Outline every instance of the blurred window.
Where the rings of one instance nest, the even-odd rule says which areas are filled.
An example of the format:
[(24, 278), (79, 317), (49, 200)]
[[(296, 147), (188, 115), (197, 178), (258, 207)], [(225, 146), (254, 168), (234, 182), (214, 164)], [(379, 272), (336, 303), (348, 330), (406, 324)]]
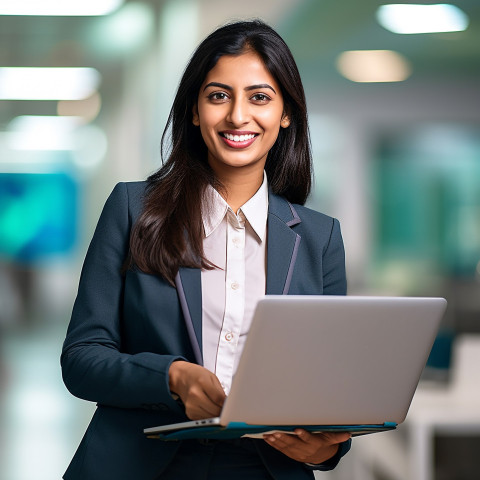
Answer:
[(480, 259), (480, 134), (468, 127), (454, 126), (419, 126), (412, 131), (383, 136), (375, 171), (377, 201), (377, 247), (380, 263), (402, 260), (426, 264), (436, 272), (449, 275), (473, 277)]
[(49, 256), (70, 251), (75, 242), (77, 219), (77, 187), (72, 178), (62, 173), (44, 174), (0, 173), (0, 256), (9, 259), (25, 263), (34, 262)]

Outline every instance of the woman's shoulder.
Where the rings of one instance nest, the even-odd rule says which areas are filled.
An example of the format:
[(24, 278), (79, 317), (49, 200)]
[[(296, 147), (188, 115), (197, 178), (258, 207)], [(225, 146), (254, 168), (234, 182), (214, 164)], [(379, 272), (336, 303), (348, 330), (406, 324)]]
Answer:
[(135, 182), (120, 182), (116, 184), (105, 203), (104, 212), (115, 216), (124, 211), (128, 211), (130, 216), (134, 218), (138, 217), (142, 210), (147, 183), (146, 181), (139, 181)]
[(342, 244), (341, 227), (339, 221), (334, 217), (305, 206), (294, 204), (291, 205), (296, 212), (301, 221), (298, 226), (298, 231), (306, 241), (311, 241), (318, 245), (326, 245), (333, 244), (338, 245)]
[(327, 225), (331, 225), (337, 221), (334, 217), (316, 210), (310, 207), (298, 204), (291, 204), (293, 208), (297, 213), (299, 217), (302, 221), (309, 222), (319, 223)]
[(119, 182), (115, 188), (116, 188), (120, 186), (120, 188), (125, 188), (126, 191), (129, 196), (143, 196), (148, 185), (147, 181), (132, 181), (128, 182)]
[(144, 197), (147, 185), (147, 181), (137, 181), (133, 182), (118, 182), (113, 189), (110, 195), (111, 198), (122, 198), (126, 200), (130, 203), (137, 201), (142, 201), (143, 197)]
[(317, 225), (320, 223), (326, 226), (331, 225), (337, 221), (334, 218), (326, 214), (303, 205), (291, 202), (283, 196), (274, 194), (270, 191), (270, 205), (269, 210), (281, 218), (288, 220), (289, 224), (293, 223), (295, 225), (302, 223), (308, 224), (313, 223)]

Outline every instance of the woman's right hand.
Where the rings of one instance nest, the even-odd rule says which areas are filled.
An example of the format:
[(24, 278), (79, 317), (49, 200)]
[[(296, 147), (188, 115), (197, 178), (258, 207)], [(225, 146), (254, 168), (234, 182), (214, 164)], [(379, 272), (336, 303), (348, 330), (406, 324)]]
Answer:
[(226, 396), (220, 383), (217, 376), (202, 366), (184, 361), (176, 361), (171, 364), (169, 371), (169, 383), (170, 391), (178, 395), (184, 404), (187, 417), (194, 420), (219, 416), (222, 407)]

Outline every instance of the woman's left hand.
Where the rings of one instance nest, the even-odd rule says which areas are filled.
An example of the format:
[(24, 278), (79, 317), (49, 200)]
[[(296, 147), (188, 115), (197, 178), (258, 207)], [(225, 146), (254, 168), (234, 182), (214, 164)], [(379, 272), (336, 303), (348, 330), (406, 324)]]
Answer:
[(264, 435), (264, 440), (274, 448), (291, 458), (302, 463), (320, 464), (332, 458), (337, 452), (339, 447), (338, 444), (346, 441), (352, 436), (348, 433), (310, 433), (302, 429), (296, 429), (294, 435), (285, 433), (276, 433)]

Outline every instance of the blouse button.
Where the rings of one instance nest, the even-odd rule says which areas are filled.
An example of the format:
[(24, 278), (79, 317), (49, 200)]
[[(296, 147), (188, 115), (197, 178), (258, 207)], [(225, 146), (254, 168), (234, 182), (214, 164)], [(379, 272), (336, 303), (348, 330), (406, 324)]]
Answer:
[(226, 333), (225, 337), (226, 341), (230, 342), (231, 341), (232, 341), (234, 336), (232, 332), (227, 332), (229, 333)]

